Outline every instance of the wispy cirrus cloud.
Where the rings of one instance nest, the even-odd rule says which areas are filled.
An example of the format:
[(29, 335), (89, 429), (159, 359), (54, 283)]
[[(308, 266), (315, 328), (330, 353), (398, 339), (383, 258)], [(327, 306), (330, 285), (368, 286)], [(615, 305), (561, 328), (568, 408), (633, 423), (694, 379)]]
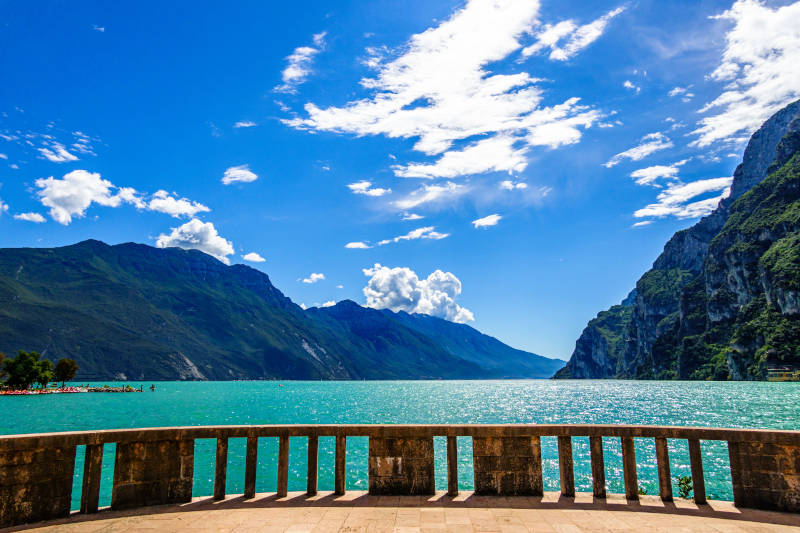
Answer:
[[(497, 74), (489, 66), (522, 49), (522, 43), (539, 25), (539, 3), (535, 0), (500, 0), (493, 2), (472, 0), (441, 24), (411, 37), (405, 45), (395, 50), (375, 48), (368, 65), (376, 70), (375, 77), (362, 79), (360, 84), (370, 94), (340, 106), (322, 108), (311, 102), (305, 105), (306, 116), (285, 119), (284, 123), (296, 129), (417, 139), (413, 149), (436, 160), (430, 161), (397, 163), (392, 167), (397, 177), (454, 178), (487, 172), (519, 172), (527, 166), (530, 146), (556, 147), (579, 142), (583, 132), (603, 116), (600, 111), (580, 103), (579, 97), (571, 97), (556, 105), (543, 105), (543, 91), (536, 84), (541, 81), (517, 67), (517, 72)], [(401, 209), (413, 208), (431, 191), (421, 191), (393, 205)], [(576, 53), (593, 33), (587, 30), (579, 31), (569, 49)]]
[(435, 226), (428, 226), (415, 229), (405, 234), (390, 238), (381, 240), (376, 243), (372, 244), (368, 242), (360, 241), (350, 242), (345, 245), (345, 248), (352, 249), (368, 249), (377, 246), (384, 246), (388, 244), (414, 240), (439, 240), (447, 238), (451, 234), (437, 232)]
[(573, 57), (597, 40), (605, 31), (612, 19), (624, 11), (626, 7), (618, 7), (590, 23), (583, 25), (579, 25), (572, 19), (562, 21), (554, 25), (548, 24), (536, 33), (537, 42), (522, 49), (522, 56), (527, 57), (548, 49), (550, 49), (549, 60), (565, 61)]
[[(672, 183), (658, 195), (656, 203), (650, 204), (634, 213), (635, 218), (644, 218), (648, 217), (661, 218), (672, 216), (683, 219), (702, 217), (712, 212), (723, 198), (728, 196), (733, 178), (727, 177), (722, 177), (695, 181), (690, 183)], [(693, 199), (717, 191), (718, 195), (704, 199), (692, 201)]]
[(699, 113), (712, 113), (698, 122), (698, 126), (692, 133), (696, 138), (691, 145), (702, 148), (717, 142), (744, 142), (768, 118), (781, 108), (800, 97), (800, 27), (800, 1), (774, 9), (757, 0), (737, 0), (730, 9), (716, 17), (733, 23), (733, 28), (727, 33), (721, 62), (708, 77), (712, 80), (724, 83), (724, 91), (701, 109)]
[(673, 143), (665, 134), (658, 132), (645, 135), (641, 140), (639, 144), (627, 150), (615, 155), (604, 164), (605, 167), (610, 168), (618, 164), (624, 159), (628, 159), (632, 161), (640, 161), (654, 152), (674, 147)]
[(297, 47), (286, 59), (288, 64), (282, 72), (282, 84), (274, 88), (275, 92), (288, 93), (295, 93), (299, 85), (305, 83), (312, 71), (313, 58), (325, 47), (325, 39), (327, 32), (321, 32), (313, 36), (313, 40), (314, 46), (305, 46)]

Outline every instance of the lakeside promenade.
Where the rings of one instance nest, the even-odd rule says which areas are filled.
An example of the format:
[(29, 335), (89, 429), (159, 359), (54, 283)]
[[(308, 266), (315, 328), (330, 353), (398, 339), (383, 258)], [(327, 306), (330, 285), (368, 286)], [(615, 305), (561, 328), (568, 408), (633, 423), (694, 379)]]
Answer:
[(238, 533), (335, 533), (383, 533), (520, 533), (675, 532), (710, 532), (729, 533), (800, 532), (800, 515), (738, 508), (731, 502), (711, 501), (701, 506), (690, 500), (677, 499), (668, 504), (655, 496), (642, 496), (638, 502), (630, 502), (622, 495), (610, 495), (601, 501), (586, 493), (578, 493), (573, 499), (548, 491), (541, 497), (501, 497), (477, 496), (470, 492), (463, 492), (453, 498), (442, 491), (430, 496), (371, 496), (361, 491), (351, 491), (341, 496), (323, 491), (314, 496), (292, 491), (280, 499), (274, 493), (256, 494), (254, 498), (246, 500), (241, 496), (229, 496), (219, 502), (210, 497), (198, 498), (187, 504), (158, 506), (126, 511), (104, 511), (91, 515), (75, 514), (70, 518), (12, 528), (2, 531), (60, 532), (69, 533), (114, 532), (185, 532), (208, 531)]
[[(661, 521), (667, 529), (686, 520), (688, 530), (716, 530), (733, 520), (730, 531), (764, 531), (763, 525), (800, 526), (800, 431), (655, 426), (502, 424), (498, 425), (374, 425), (319, 425), (207, 426), (112, 430), (0, 436), (0, 526), (40, 527), (35, 523), (66, 518), (56, 529), (80, 525), (79, 531), (101, 530), (191, 530), (216, 524), (214, 530), (233, 530), (248, 521), (257, 528), (276, 526), (288, 531), (310, 531), (335, 514), (342, 522), (328, 526), (349, 531), (423, 526), (398, 526), (408, 514), (447, 526), (447, 515), (476, 531), (504, 531), (502, 517), (512, 517), (520, 532), (549, 523), (554, 531), (604, 531), (612, 529), (641, 530), (645, 524)], [(734, 502), (707, 501), (701, 441), (727, 441)], [(194, 498), (195, 439), (216, 439), (213, 497), (200, 499)], [(368, 437), (368, 493), (347, 491), (347, 437)], [(674, 497), (668, 440), (688, 440), (691, 469), (691, 501)], [(277, 492), (271, 496), (255, 493), (259, 468), (258, 445), (261, 438), (278, 438)], [(659, 497), (643, 495), (639, 482), (635, 439), (655, 439)], [(244, 495), (227, 495), (229, 439), (246, 439)], [(573, 438), (588, 437), (591, 451), (592, 494), (578, 493), (575, 486)], [(288, 493), (289, 446), (301, 438), (307, 451), (307, 490), (301, 494)], [(609, 438), (620, 442), (625, 494), (608, 493), (603, 442)], [(541, 437), (557, 437), (560, 493), (544, 493)], [(335, 474), (333, 494), (320, 492), (318, 485), (319, 438), (335, 439)], [(470, 437), (475, 492), (459, 491), (457, 437)], [(99, 501), (104, 445), (115, 444), (110, 511), (100, 512)], [(434, 437), (446, 437), (447, 493), (436, 492)], [(85, 446), (79, 513), (71, 512), (77, 446)], [(360, 524), (345, 527), (348, 519)], [(383, 523), (368, 523), (382, 516)], [(622, 524), (615, 528), (602, 524)]]

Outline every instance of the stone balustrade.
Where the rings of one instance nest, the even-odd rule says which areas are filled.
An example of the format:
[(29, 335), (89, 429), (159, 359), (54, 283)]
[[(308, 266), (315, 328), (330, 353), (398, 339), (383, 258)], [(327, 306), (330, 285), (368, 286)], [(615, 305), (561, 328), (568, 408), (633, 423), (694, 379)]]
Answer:
[(307, 438), (308, 460), (307, 493), (317, 494), (319, 437), (335, 437), (335, 494), (345, 494), (347, 437), (368, 437), (369, 493), (385, 495), (427, 495), (435, 493), (433, 437), (447, 437), (448, 494), (458, 493), (457, 437), (472, 437), (474, 489), (478, 495), (541, 496), (543, 492), (541, 437), (557, 437), (561, 494), (567, 498), (575, 496), (572, 437), (589, 437), (593, 493), (595, 498), (606, 498), (603, 439), (618, 439), (621, 444), (625, 495), (630, 501), (639, 499), (635, 439), (654, 439), (661, 499), (673, 499), (667, 438), (688, 440), (695, 503), (706, 503), (701, 441), (724, 441), (728, 442), (734, 501), (738, 506), (800, 513), (800, 432), (786, 431), (611, 425), (274, 425), (266, 426), (213, 426), (115, 430), (0, 436), (0, 527), (69, 516), (77, 445), (85, 447), (80, 513), (98, 512), (103, 446), (116, 443), (111, 509), (121, 509), (192, 501), (195, 439), (217, 439), (213, 498), (225, 499), (229, 438), (247, 438), (244, 498), (255, 497), (259, 438), (278, 438), (277, 497), (288, 494), (289, 447), (292, 438)]

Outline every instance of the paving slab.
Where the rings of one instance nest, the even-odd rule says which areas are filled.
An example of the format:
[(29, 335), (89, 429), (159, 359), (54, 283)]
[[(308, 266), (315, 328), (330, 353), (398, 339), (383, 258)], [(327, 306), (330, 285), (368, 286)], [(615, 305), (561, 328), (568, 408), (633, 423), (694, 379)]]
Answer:
[(209, 531), (239, 533), (332, 533), (336, 532), (447, 533), (583, 533), (652, 531), (661, 532), (698, 532), (727, 533), (800, 532), (800, 515), (738, 508), (732, 502), (712, 501), (703, 506), (684, 499), (666, 503), (654, 496), (642, 496), (638, 502), (630, 501), (619, 495), (610, 495), (605, 499), (595, 499), (589, 494), (577, 494), (575, 498), (567, 498), (555, 493), (546, 493), (541, 497), (520, 496), (486, 497), (464, 492), (453, 498), (440, 491), (431, 496), (389, 497), (371, 496), (364, 492), (351, 491), (343, 496), (336, 496), (331, 492), (322, 492), (311, 498), (302, 493), (289, 493), (285, 498), (277, 498), (275, 494), (257, 494), (255, 498), (246, 500), (241, 496), (229, 496), (223, 501), (213, 501), (210, 497), (196, 498), (190, 503), (149, 507), (122, 511), (103, 510), (93, 515), (74, 514), (69, 518), (6, 529), (0, 531), (65, 532), (196, 532)]

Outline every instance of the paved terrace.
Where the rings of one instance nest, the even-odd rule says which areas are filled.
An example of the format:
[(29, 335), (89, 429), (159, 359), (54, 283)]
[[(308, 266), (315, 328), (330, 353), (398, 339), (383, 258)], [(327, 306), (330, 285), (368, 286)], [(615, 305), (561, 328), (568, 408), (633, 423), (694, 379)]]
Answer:
[(470, 492), (463, 492), (453, 498), (440, 491), (432, 496), (372, 496), (360, 491), (350, 491), (344, 497), (323, 491), (311, 497), (299, 492), (278, 499), (275, 493), (257, 494), (252, 500), (232, 495), (219, 502), (210, 498), (196, 498), (191, 503), (150, 507), (126, 511), (103, 510), (93, 515), (75, 514), (70, 518), (7, 529), (2, 531), (71, 532), (151, 532), (212, 531), (242, 533), (257, 532), (356, 532), (441, 533), (497, 532), (508, 533), (565, 533), (633, 531), (676, 532), (800, 532), (800, 515), (738, 508), (731, 502), (710, 501), (700, 506), (689, 500), (666, 502), (655, 496), (640, 496), (639, 502), (627, 501), (623, 495), (609, 495), (605, 500), (595, 499), (588, 493), (579, 493), (573, 498), (566, 498), (555, 492), (546, 492), (543, 497), (503, 497), (477, 496)]
[[(216, 426), (72, 432), (37, 435), (0, 436), (0, 526), (85, 531), (145, 530), (177, 531), (206, 530), (333, 531), (443, 530), (472, 531), (590, 531), (633, 530), (777, 531), (800, 530), (800, 513), (800, 502), (800, 432), (791, 431), (604, 425), (288, 425), (280, 426)], [(701, 445), (708, 440), (727, 441), (734, 502), (707, 502)], [(195, 439), (216, 438), (213, 497), (202, 499), (193, 498)], [(668, 439), (688, 441), (694, 501), (673, 499)], [(346, 491), (347, 438), (368, 437), (368, 493)], [(659, 497), (639, 495), (635, 439), (654, 439), (659, 485)], [(260, 438), (278, 438), (277, 493), (269, 495), (255, 494)], [(226, 494), (228, 444), (230, 438), (247, 438), (243, 496)], [(603, 439), (618, 439), (621, 445), (625, 495), (607, 495)], [(307, 492), (288, 494), (289, 443), (299, 438), (307, 443)], [(575, 493), (573, 437), (589, 437), (592, 494)], [(542, 436), (557, 437), (560, 493), (544, 493), (541, 445)], [(335, 437), (334, 493), (318, 492), (318, 438)], [(457, 440), (459, 436), (471, 437), (475, 492), (458, 492)], [(98, 512), (104, 444), (116, 444), (110, 511)], [(447, 437), (447, 494), (435, 492), (434, 438)], [(79, 513), (70, 513), (77, 446), (86, 446)], [(48, 526), (46, 520), (62, 520)]]

